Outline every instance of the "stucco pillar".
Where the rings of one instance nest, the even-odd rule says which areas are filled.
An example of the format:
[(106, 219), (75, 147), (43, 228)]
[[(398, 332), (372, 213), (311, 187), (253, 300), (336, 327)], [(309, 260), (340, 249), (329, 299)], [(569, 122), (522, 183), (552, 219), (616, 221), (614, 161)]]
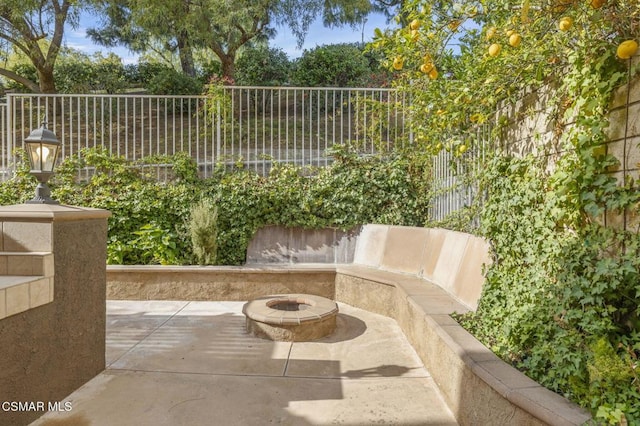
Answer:
[(73, 391), (105, 369), (105, 312), (107, 218), (111, 215), (105, 210), (55, 205), (25, 204), (0, 207), (0, 224), (2, 228), (0, 239), (0, 424), (13, 425), (28, 424), (49, 409), (72, 409), (57, 404)]

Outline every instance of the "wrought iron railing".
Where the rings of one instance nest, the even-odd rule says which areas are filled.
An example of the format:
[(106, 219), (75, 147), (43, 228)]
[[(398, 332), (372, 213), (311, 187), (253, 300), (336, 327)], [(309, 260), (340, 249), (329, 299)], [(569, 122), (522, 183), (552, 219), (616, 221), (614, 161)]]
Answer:
[[(274, 162), (321, 166), (332, 162), (326, 151), (336, 144), (346, 144), (362, 153), (373, 153), (410, 141), (406, 94), (391, 89), (300, 88), (294, 87), (232, 87), (217, 88), (214, 96), (158, 96), (137, 94), (119, 95), (82, 94), (78, 95), (8, 94), (4, 108), (0, 106), (1, 154), (0, 164), (4, 176), (11, 176), (15, 147), (22, 147), (24, 138), (45, 119), (62, 143), (61, 156), (80, 155), (83, 148), (102, 147), (129, 160), (153, 162), (161, 179), (165, 167), (159, 157), (186, 151), (198, 164), (203, 177), (208, 177), (216, 165), (242, 164), (259, 172), (267, 172)], [(90, 169), (80, 173), (91, 174)]]

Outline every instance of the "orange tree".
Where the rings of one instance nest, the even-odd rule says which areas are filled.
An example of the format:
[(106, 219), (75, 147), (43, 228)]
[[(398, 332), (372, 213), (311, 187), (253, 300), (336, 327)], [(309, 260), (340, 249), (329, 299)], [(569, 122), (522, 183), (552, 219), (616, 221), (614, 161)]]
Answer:
[[(513, 100), (522, 96), (524, 90), (533, 90), (554, 81), (554, 99), (558, 108), (578, 107), (581, 112), (587, 112), (579, 99), (593, 94), (579, 93), (577, 85), (593, 83), (597, 77), (609, 80), (607, 86), (593, 87), (606, 102), (613, 89), (625, 78), (625, 61), (616, 57), (617, 45), (626, 40), (623, 57), (627, 60), (640, 40), (640, 6), (635, 0), (470, 0), (450, 1), (444, 0), (433, 6), (426, 2), (414, 1), (407, 3), (404, 13), (409, 19), (409, 25), (392, 32), (376, 30), (376, 38), (370, 47), (386, 51), (387, 66), (396, 71), (399, 87), (412, 87), (414, 116), (419, 117), (417, 138), (434, 151), (447, 146), (440, 136), (452, 130), (459, 135), (461, 130), (494, 117), (499, 102)], [(586, 108), (591, 108), (599, 99), (591, 102)]]
[(638, 186), (628, 174), (620, 184), (610, 172), (620, 166), (618, 160), (606, 151), (609, 106), (615, 90), (638, 72), (632, 60), (640, 40), (640, 4), (635, 0), (444, 0), (435, 2), (409, 1), (402, 12), (408, 24), (394, 31), (377, 31), (370, 48), (386, 52), (387, 67), (396, 73), (398, 87), (412, 93), (411, 113), (417, 147), (434, 154), (445, 148), (462, 160), (476, 143), (477, 125), (493, 123), (496, 142), (506, 133), (500, 131), (511, 124), (498, 112), (534, 92), (543, 101), (549, 138), (542, 137), (535, 151), (555, 154), (552, 168), (543, 157), (524, 156), (517, 158), (494, 150), (482, 168), (483, 188), (489, 196), (480, 209), (481, 226), (479, 232), (491, 240), (494, 256), (477, 313), (459, 317), (461, 322), (494, 351), (544, 385), (590, 409), (598, 422), (640, 425), (640, 383), (638, 357), (640, 353), (640, 240), (633, 226), (605, 227), (605, 215), (633, 216), (638, 210), (640, 199)]

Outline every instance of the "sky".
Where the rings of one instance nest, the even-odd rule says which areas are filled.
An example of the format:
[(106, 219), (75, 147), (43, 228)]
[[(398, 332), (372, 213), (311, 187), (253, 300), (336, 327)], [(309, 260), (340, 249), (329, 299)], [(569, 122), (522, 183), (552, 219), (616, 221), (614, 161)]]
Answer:
[[(288, 56), (290, 60), (300, 57), (305, 49), (311, 49), (320, 45), (355, 42), (371, 41), (375, 28), (384, 28), (388, 26), (386, 19), (382, 14), (371, 14), (363, 25), (355, 29), (350, 27), (336, 28), (325, 28), (322, 24), (322, 20), (318, 19), (311, 25), (303, 46), (298, 48), (296, 39), (286, 27), (277, 27), (277, 36), (269, 41), (270, 46), (281, 48)], [(120, 56), (125, 64), (137, 63), (137, 56), (123, 47), (109, 48), (93, 44), (86, 34), (86, 29), (95, 25), (95, 19), (88, 15), (82, 15), (78, 29), (66, 28), (64, 41), (67, 46), (88, 54), (101, 52), (105, 55), (112, 52)]]

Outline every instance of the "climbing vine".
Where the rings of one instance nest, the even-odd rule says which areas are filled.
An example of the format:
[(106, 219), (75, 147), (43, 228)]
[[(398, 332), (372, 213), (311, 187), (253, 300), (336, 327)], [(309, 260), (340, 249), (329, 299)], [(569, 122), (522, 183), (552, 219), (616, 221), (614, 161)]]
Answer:
[[(461, 160), (478, 144), (476, 127), (485, 123), (493, 125), (493, 145), (482, 168), (481, 180), (487, 199), (480, 207), (480, 233), (491, 240), (494, 258), (477, 312), (460, 317), (461, 322), (494, 351), (544, 385), (590, 409), (598, 422), (617, 424), (640, 424), (640, 381), (638, 374), (640, 347), (640, 242), (637, 226), (627, 219), (638, 213), (640, 194), (632, 175), (612, 173), (621, 168), (619, 160), (608, 152), (609, 110), (614, 92), (638, 72), (638, 60), (633, 60), (640, 38), (640, 4), (635, 0), (447, 0), (434, 3), (418, 0), (408, 1), (402, 14), (405, 25), (396, 30), (378, 31), (371, 48), (386, 52), (388, 67), (396, 72), (398, 87), (411, 92), (415, 139), (424, 151), (436, 154), (445, 149)], [(529, 117), (544, 117), (543, 130), (532, 133), (532, 155), (510, 155), (509, 128)], [(524, 98), (538, 99), (524, 108)]]

